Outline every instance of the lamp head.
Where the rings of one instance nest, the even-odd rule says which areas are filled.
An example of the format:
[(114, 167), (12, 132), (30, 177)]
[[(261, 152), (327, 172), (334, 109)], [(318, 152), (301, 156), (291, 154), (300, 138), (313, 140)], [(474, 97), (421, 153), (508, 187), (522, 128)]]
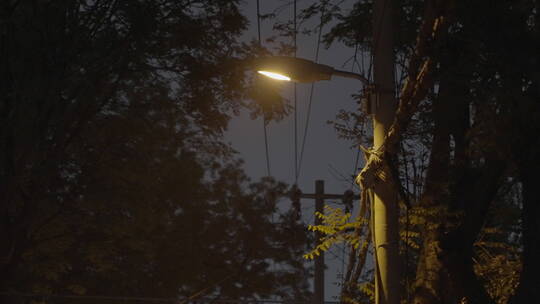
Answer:
[(269, 57), (260, 58), (255, 61), (256, 69), (259, 73), (272, 78), (280, 80), (299, 82), (305, 83), (314, 82), (322, 80), (329, 80), (334, 70), (332, 67), (316, 63), (305, 59), (281, 56), (275, 56)]
[(291, 81), (291, 78), (285, 75), (279, 73), (262, 70), (259, 70), (258, 73), (271, 78), (278, 80), (287, 81)]

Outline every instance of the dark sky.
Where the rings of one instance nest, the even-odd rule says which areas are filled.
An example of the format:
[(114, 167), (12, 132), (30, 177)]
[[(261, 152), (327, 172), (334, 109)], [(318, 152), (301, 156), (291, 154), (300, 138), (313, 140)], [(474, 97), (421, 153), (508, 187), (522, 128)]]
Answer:
[[(358, 149), (352, 147), (352, 142), (337, 138), (337, 134), (332, 125), (327, 124), (327, 120), (333, 120), (340, 109), (356, 110), (356, 105), (351, 95), (361, 91), (361, 83), (357, 80), (334, 77), (329, 81), (323, 81), (315, 84), (312, 104), (312, 108), (302, 165), (298, 182), (299, 187), (305, 193), (314, 193), (314, 180), (320, 179), (325, 180), (325, 193), (341, 194), (351, 187), (351, 183), (343, 181), (341, 175), (348, 179), (352, 174)], [(226, 138), (239, 153), (239, 157), (245, 160), (245, 171), (254, 180), (266, 175), (266, 163), (262, 119), (251, 120), (246, 112), (231, 121)], [(294, 123), (293, 114), (282, 121), (270, 123), (267, 129), (268, 137), (271, 175), (278, 180), (293, 184), (295, 179), (294, 166)], [(335, 247), (326, 256), (327, 269), (325, 277), (326, 282), (325, 301), (333, 301), (339, 290), (335, 285), (337, 274), (341, 273), (343, 254), (341, 249)], [(338, 68), (350, 71), (352, 61), (343, 66), (347, 60), (354, 55), (354, 49), (339, 45), (334, 45), (329, 50), (321, 46), (318, 62)], [(303, 133), (305, 127), (309, 100), (310, 84), (298, 84), (297, 90), (298, 118), (298, 153), (300, 153)], [(298, 57), (314, 60), (316, 51), (317, 36), (298, 35)], [(244, 34), (244, 39), (251, 40), (257, 38), (256, 0), (244, 1), (244, 13), (251, 20), (248, 32)], [(313, 221), (314, 200), (302, 200), (303, 220), (310, 225)], [(261, 14), (268, 13), (286, 1), (276, 1), (260, 0)], [(263, 40), (272, 34), (272, 21), (264, 20), (261, 24), (261, 33)], [(292, 5), (279, 13), (278, 20), (285, 20), (293, 17), (293, 9)], [(283, 92), (285, 97), (292, 100), (293, 84), (287, 84)], [(298, 10), (309, 5), (313, 1), (298, 1)], [(351, 7), (353, 1), (346, 1), (343, 5), (344, 11)], [(330, 28), (328, 26), (323, 29), (323, 34)], [(362, 155), (358, 166), (362, 166)], [(357, 188), (354, 184), (353, 189), (357, 192)], [(289, 207), (284, 204), (282, 208)]]

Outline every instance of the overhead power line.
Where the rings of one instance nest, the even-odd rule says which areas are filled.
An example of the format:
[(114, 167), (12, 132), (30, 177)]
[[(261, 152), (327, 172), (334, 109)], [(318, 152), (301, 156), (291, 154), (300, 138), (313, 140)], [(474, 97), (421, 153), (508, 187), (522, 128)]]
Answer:
[[(306, 140), (308, 132), (309, 125), (311, 112), (312, 102), (313, 98), (314, 86), (315, 83), (312, 83), (310, 89), (309, 101), (308, 106), (308, 110), (305, 127), (304, 126), (304, 131), (301, 148), (300, 156), (297, 173), (296, 180), (297, 180), (300, 173), (305, 147)], [(322, 28), (324, 23), (325, 5), (324, 3), (321, 10), (321, 14), (319, 28), (317, 43), (316, 52), (314, 62), (318, 62), (322, 32)]]
[[(270, 165), (269, 152), (268, 143), (267, 126), (267, 122), (265, 114), (263, 109), (263, 124), (264, 142), (265, 148), (266, 164), (266, 168), (267, 176), (271, 176)], [(258, 43), (259, 47), (262, 47), (261, 37), (260, 14), (260, 1), (258, 0), (256, 1), (257, 17), (257, 25), (258, 39)]]
[[(298, 146), (297, 133), (298, 135), (297, 126), (297, 86), (296, 82), (293, 84), (294, 88), (294, 155), (294, 166), (295, 180), (294, 184), (296, 185), (298, 180)], [(294, 52), (294, 57), (297, 58), (297, 16), (296, 18), (297, 12), (297, 0), (294, 0), (293, 16), (293, 22), (294, 30), (293, 28)]]

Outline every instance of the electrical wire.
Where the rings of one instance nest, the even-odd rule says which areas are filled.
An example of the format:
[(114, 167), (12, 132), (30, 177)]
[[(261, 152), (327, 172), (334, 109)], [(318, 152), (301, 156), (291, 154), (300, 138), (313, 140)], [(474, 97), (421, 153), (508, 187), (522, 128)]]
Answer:
[[(349, 188), (349, 190), (352, 190), (353, 186), (354, 186), (355, 176), (358, 166), (360, 151), (359, 146), (356, 150), (356, 154), (352, 172), (351, 176), (351, 180)], [(359, 44), (356, 40), (355, 46), (355, 50), (353, 58), (353, 62), (351, 68), (351, 72), (354, 72), (354, 67), (356, 63), (357, 65), (357, 57)], [(364, 71), (360, 71), (361, 75)], [(362, 64), (363, 62), (363, 57), (362, 59)]]
[[(299, 161), (296, 180), (300, 174), (301, 167), (304, 153), (305, 149), (305, 145), (308, 132), (309, 125), (312, 105), (314, 88), (315, 83), (312, 83), (310, 89), (309, 101), (308, 106), (308, 111), (303, 136)], [(326, 3), (324, 3), (322, 7), (321, 12), (320, 22), (318, 35), (316, 51), (314, 62), (318, 62), (321, 40), (322, 33), (322, 29), (324, 22), (325, 7)]]
[(336, 253), (330, 248), (327, 250), (325, 251), (329, 253), (335, 258), (333, 259), (335, 259), (339, 261), (344, 261), (342, 257), (338, 256), (340, 255)]
[[(269, 151), (268, 142), (267, 125), (268, 123), (264, 111), (263, 112), (263, 124), (264, 142), (265, 150), (266, 166), (266, 170), (267, 176), (271, 176)], [(260, 0), (256, 0), (257, 20), (257, 26), (258, 42), (259, 48), (262, 48), (261, 33), (261, 26), (260, 22), (261, 18), (260, 9)], [(275, 222), (274, 217), (275, 212), (272, 212), (270, 220), (273, 227)], [(275, 262), (276, 261), (272, 260), (271, 269), (273, 271), (275, 271)], [(277, 203), (276, 204), (276, 208), (278, 208)]]
[(267, 122), (266, 118), (263, 113), (263, 121), (264, 139), (265, 148), (266, 162), (266, 166), (267, 176), (271, 176), (270, 165), (269, 152), (268, 143), (267, 126)]
[[(294, 155), (294, 168), (295, 180), (294, 184), (296, 185), (298, 181), (298, 146), (297, 133), (298, 135), (297, 126), (297, 85), (296, 81), (293, 85), (294, 93)], [(294, 57), (297, 58), (297, 0), (294, 0), (293, 9), (293, 27), (294, 25), (293, 33), (294, 53)]]
[[(365, 71), (364, 66), (364, 62), (363, 51), (361, 57), (361, 66), (358, 62), (358, 55), (359, 43), (357, 40), (355, 44), (355, 49), (353, 57), (353, 61), (351, 67), (351, 72), (354, 72), (355, 65), (357, 65), (360, 73), (363, 75)], [(353, 166), (351, 177), (351, 181), (349, 187), (349, 191), (353, 188), (357, 170), (358, 170), (358, 165), (360, 154), (360, 150), (358, 146), (356, 150), (355, 160)], [(342, 253), (343, 258), (342, 261), (342, 273), (344, 273), (345, 261), (345, 256), (346, 246), (343, 246)], [(342, 279), (342, 285), (344, 285), (344, 280), (345, 278), (343, 274)], [(368, 75), (368, 79), (371, 77)]]
[[(358, 168), (359, 157), (360, 155), (360, 150), (357, 146), (356, 151), (355, 160), (353, 166), (351, 177), (351, 181), (349, 186), (349, 190), (352, 190), (354, 184), (356, 172)], [(345, 269), (345, 264), (346, 246), (343, 246), (342, 251), (342, 258), (341, 271), (342, 275), (341, 284), (343, 287), (345, 284), (345, 277), (344, 273)], [(354, 53), (353, 60), (351, 67), (351, 72), (354, 72), (354, 68), (357, 63), (357, 57), (359, 45), (358, 41), (356, 41), (355, 45), (355, 49)], [(364, 71), (360, 71), (361, 74)], [(362, 64), (363, 62), (363, 57), (362, 59)]]
[(256, 1), (257, 19), (257, 24), (258, 40), (258, 44), (260, 48), (261, 46), (261, 34), (260, 17), (260, 1), (258, 0)]
[[(271, 176), (270, 165), (269, 150), (268, 145), (267, 124), (268, 124), (264, 110), (262, 114), (263, 118), (263, 123), (264, 143), (265, 147), (266, 165), (266, 170), (267, 176)], [(262, 47), (261, 38), (260, 14), (260, 1), (258, 0), (256, 1), (257, 17), (257, 21), (258, 43), (260, 49)]]

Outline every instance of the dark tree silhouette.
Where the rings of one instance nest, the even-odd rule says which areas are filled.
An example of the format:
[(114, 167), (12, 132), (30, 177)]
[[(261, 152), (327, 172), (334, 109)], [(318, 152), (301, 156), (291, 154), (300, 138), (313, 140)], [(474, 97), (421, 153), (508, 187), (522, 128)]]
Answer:
[(155, 1), (145, 0), (123, 1), (2, 1), (0, 8), (0, 195), (1, 204), (0, 289), (7, 304), (29, 300), (12, 295), (17, 293), (101, 295), (115, 296), (244, 298), (277, 295), (285, 298), (306, 299), (307, 287), (301, 256), (307, 236), (289, 214), (277, 215), (276, 203), (285, 195), (285, 186), (270, 179), (251, 184), (239, 168), (241, 164), (220, 137), (233, 113), (245, 105), (243, 99), (249, 93), (236, 58), (248, 56), (252, 49), (236, 40), (248, 22), (239, 12), (238, 1)]
[[(409, 240), (409, 271), (411, 299), (412, 303), (506, 303), (515, 291), (514, 303), (524, 303), (536, 297), (538, 282), (536, 274), (538, 270), (538, 227), (537, 186), (534, 177), (538, 167), (533, 159), (538, 149), (539, 112), (538, 39), (538, 0), (509, 2), (493, 1), (397, 1), (395, 14), (396, 64), (405, 88), (413, 82), (416, 94), (411, 98), (404, 89), (399, 96), (400, 112), (412, 111), (410, 117), (398, 113), (397, 136), (391, 137), (393, 147), (385, 151), (400, 160), (399, 168), (402, 189), (411, 189), (401, 197), (412, 202), (411, 218), (412, 236)], [(338, 23), (326, 36), (327, 44), (338, 40), (367, 52), (373, 43), (371, 18), (373, 1), (357, 1), (351, 12), (341, 12), (339, 6), (323, 0), (323, 5), (315, 4), (305, 11), (308, 18), (325, 8), (329, 18), (336, 17)], [(370, 142), (363, 132), (370, 120), (360, 108), (356, 113), (344, 113), (335, 126), (349, 139), (357, 134), (361, 143)], [(419, 64), (430, 60), (425, 77), (418, 81)], [(442, 33), (437, 32), (433, 18), (444, 16), (437, 21), (448, 25)], [(521, 222), (516, 215), (520, 210)]]

